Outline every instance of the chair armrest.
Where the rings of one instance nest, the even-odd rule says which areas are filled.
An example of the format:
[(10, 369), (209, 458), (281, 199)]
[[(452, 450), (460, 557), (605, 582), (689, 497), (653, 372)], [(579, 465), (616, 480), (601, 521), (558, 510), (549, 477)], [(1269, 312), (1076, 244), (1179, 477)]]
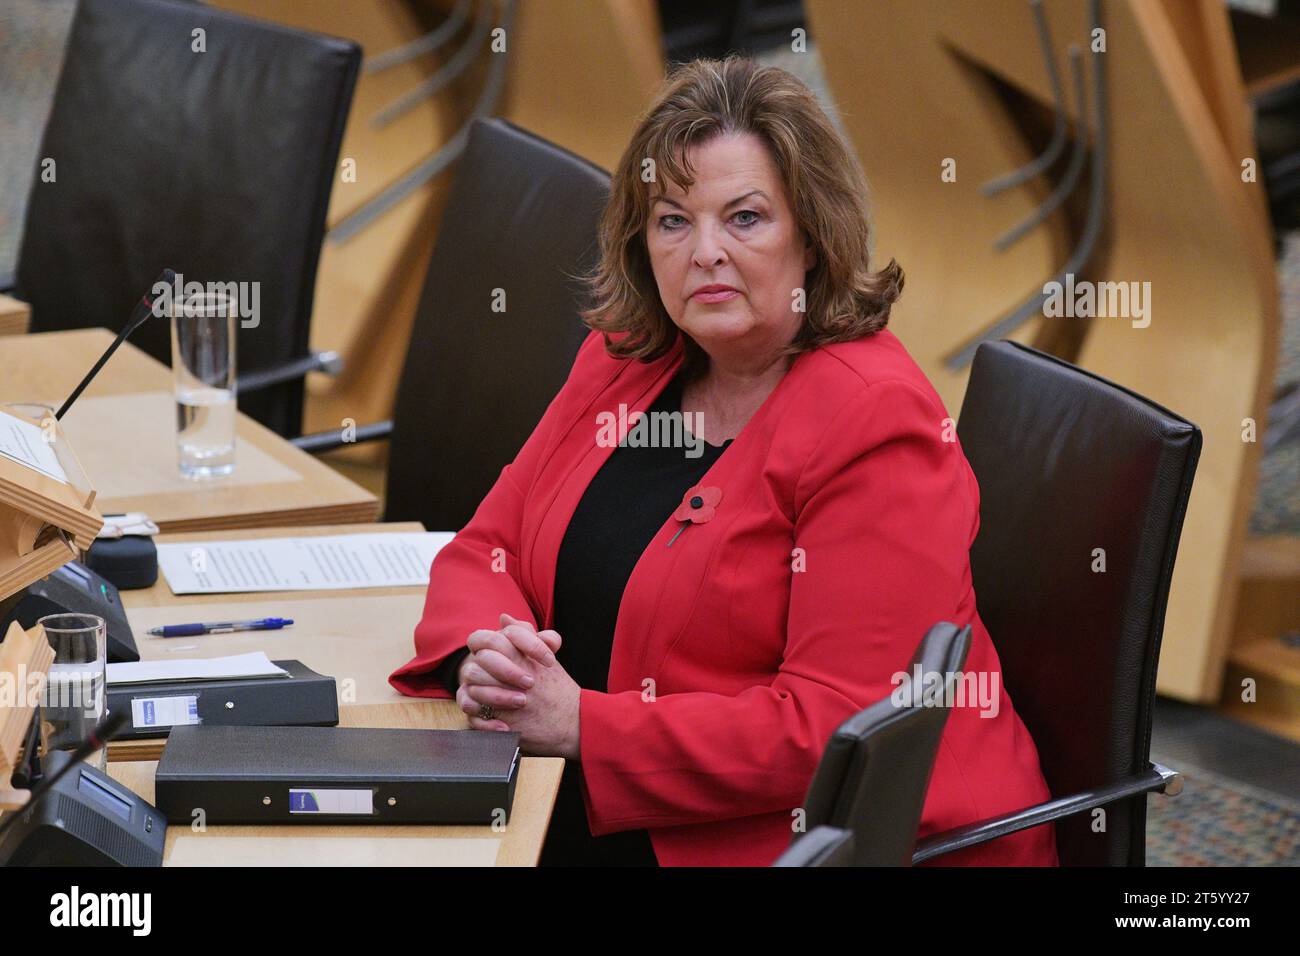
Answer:
[(308, 372), (321, 371), (331, 375), (336, 375), (343, 369), (343, 361), (337, 352), (330, 351), (314, 352), (307, 356), (289, 361), (273, 367), (239, 376), (237, 383), (237, 391), (242, 394), (260, 390), (305, 376)]
[(933, 858), (1013, 833), (1150, 791), (1159, 791), (1173, 797), (1182, 790), (1182, 777), (1178, 772), (1154, 763), (1147, 771), (1095, 790), (1085, 791), (997, 817), (930, 835), (918, 842), (912, 858), (913, 866)]
[(849, 867), (853, 865), (855, 837), (853, 831), (821, 824), (793, 841), (791, 845), (771, 866), (780, 868), (793, 867)]
[(345, 429), (338, 429), (304, 435), (290, 440), (293, 445), (305, 451), (316, 454), (336, 449), (344, 446), (388, 438), (393, 432), (393, 423), (390, 419), (379, 422), (358, 426), (351, 437), (345, 437)]

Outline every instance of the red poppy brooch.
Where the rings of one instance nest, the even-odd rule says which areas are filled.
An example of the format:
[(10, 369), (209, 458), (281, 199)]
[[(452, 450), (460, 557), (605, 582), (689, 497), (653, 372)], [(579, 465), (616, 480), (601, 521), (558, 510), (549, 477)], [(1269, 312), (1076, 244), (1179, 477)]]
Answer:
[(687, 490), (680, 505), (674, 513), (673, 517), (682, 523), (681, 527), (668, 543), (668, 548), (689, 524), (704, 524), (714, 516), (722, 495), (721, 489), (715, 486), (703, 487), (697, 485)]

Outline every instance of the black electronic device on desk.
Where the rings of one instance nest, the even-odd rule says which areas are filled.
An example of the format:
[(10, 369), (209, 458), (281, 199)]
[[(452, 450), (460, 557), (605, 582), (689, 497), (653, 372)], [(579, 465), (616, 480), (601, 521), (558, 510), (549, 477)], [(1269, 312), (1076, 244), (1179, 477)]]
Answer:
[(29, 585), (7, 602), (3, 620), (0, 624), (1, 635), (15, 619), (25, 629), (32, 628), (41, 617), (62, 613), (92, 614), (105, 619), (107, 634), (107, 659), (110, 663), (139, 661), (139, 653), (117, 589), (114, 585), (78, 561), (70, 561), (43, 579)]
[(520, 761), (520, 735), (512, 732), (360, 728), (189, 726), (173, 728), (154, 775), (157, 806), (170, 820), (189, 822), (195, 809), (203, 808), (208, 824), (343, 824), (492, 824), (506, 821), (511, 810)]
[(158, 579), (158, 566), (157, 549), (151, 537), (140, 535), (123, 535), (116, 538), (96, 538), (86, 555), (86, 563), (105, 579), (111, 581), (120, 589), (142, 589), (151, 587)]
[(157, 549), (152, 536), (159, 533), (159, 527), (143, 512), (113, 513), (103, 515), (105, 524), (85, 555), (84, 562), (88, 567), (121, 590), (152, 588), (158, 577)]
[[(24, 809), (13, 811), (19, 818), (0, 835), (0, 866), (121, 866), (148, 867), (161, 866), (167, 826), (164, 816), (144, 799), (93, 766), (83, 764), (68, 771), (53, 787)], [(41, 758), (44, 774), (52, 776), (74, 757), (64, 751), (51, 751)]]
[(278, 660), (271, 663), (287, 672), (289, 676), (209, 680), (169, 681), (108, 685), (108, 710), (110, 714), (122, 712), (127, 722), (118, 739), (167, 737), (174, 727), (194, 724), (255, 726), (264, 725), (318, 726), (329, 727), (337, 725), (339, 717), (335, 679), (315, 672), (297, 660)]

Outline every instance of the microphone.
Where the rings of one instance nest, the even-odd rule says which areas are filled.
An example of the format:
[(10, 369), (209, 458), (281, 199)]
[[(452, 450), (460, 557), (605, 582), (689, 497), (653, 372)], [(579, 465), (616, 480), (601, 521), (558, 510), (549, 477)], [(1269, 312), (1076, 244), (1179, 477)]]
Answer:
[[(125, 710), (107, 715), (90, 734), (70, 755), (69, 761), (53, 775), (42, 779), (30, 792), (26, 807), (30, 808), (69, 771), (104, 746), (121, 731), (127, 720)], [(0, 835), (24, 814), (24, 810), (11, 811), (0, 819)]]
[(56, 413), (55, 418), (60, 420), (126, 338), (148, 319), (153, 311), (153, 302), (152, 298), (153, 288), (160, 284), (173, 285), (176, 275), (172, 269), (164, 269), (159, 278), (135, 306), (124, 328)]

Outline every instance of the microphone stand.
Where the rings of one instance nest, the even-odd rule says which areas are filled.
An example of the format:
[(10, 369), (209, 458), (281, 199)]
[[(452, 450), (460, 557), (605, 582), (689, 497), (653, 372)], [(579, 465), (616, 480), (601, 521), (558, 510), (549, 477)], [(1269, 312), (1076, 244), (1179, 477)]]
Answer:
[(54, 417), (60, 420), (126, 338), (142, 325), (153, 312), (153, 302), (150, 295), (158, 284), (172, 285), (176, 277), (174, 271), (165, 268), (157, 281), (135, 306), (125, 326), (113, 342), (59, 409)]

